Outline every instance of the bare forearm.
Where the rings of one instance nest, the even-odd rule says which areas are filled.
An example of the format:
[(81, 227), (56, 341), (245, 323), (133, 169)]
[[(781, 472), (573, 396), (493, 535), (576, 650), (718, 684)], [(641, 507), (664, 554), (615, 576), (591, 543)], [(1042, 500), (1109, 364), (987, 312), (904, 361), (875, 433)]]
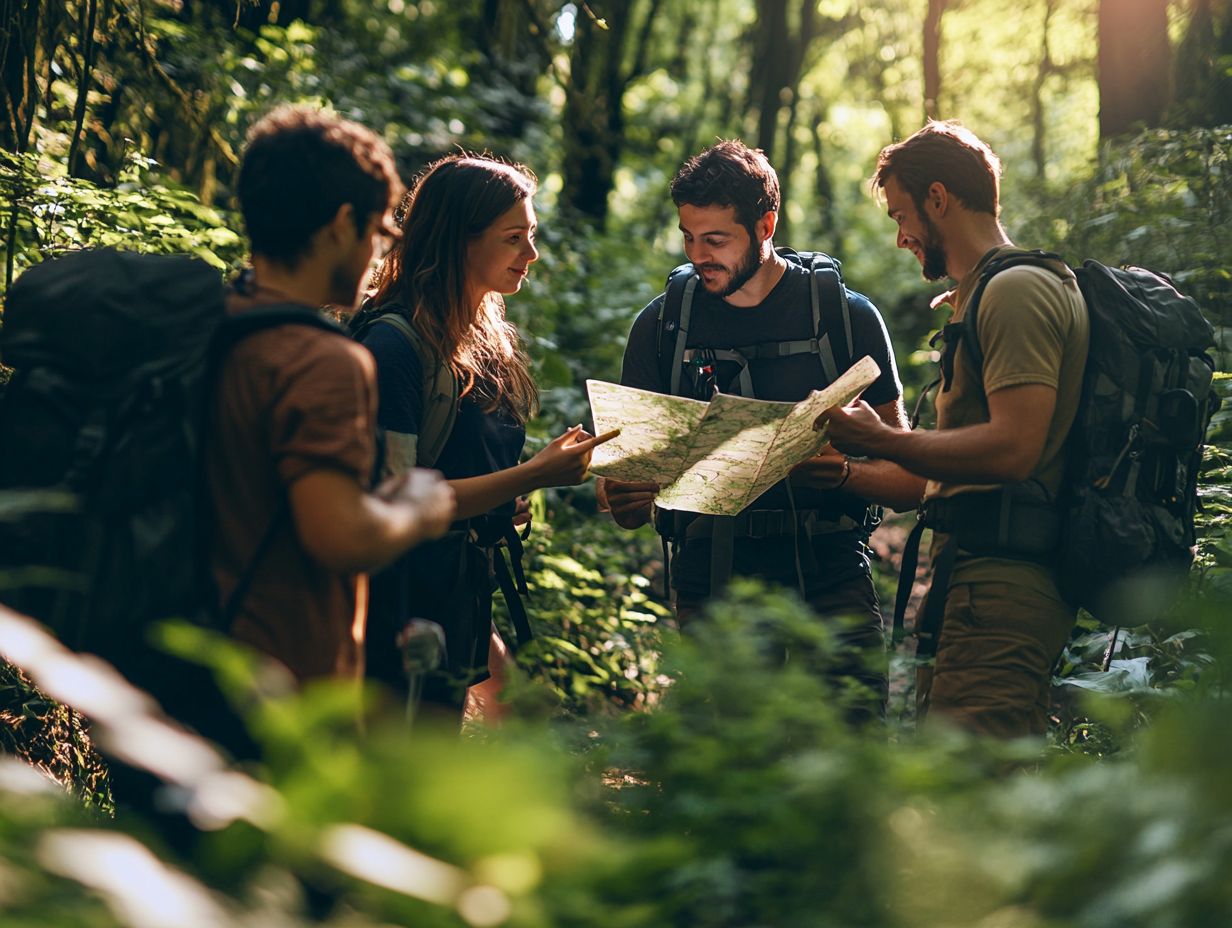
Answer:
[(849, 476), (843, 487), (847, 491), (875, 503), (886, 506), (898, 512), (906, 512), (918, 507), (926, 483), (925, 479), (888, 460), (878, 459), (851, 460)]
[(944, 430), (886, 431), (878, 436), (876, 446), (870, 449), (871, 453), (925, 478), (955, 483), (996, 484), (1017, 482), (1027, 478), (1038, 460), (1038, 451), (1033, 457), (1023, 452), (1019, 445), (1005, 439), (1004, 430), (989, 423)]
[(537, 481), (531, 462), (525, 462), (514, 467), (475, 477), (458, 479), (447, 481), (454, 491), (457, 504), (456, 519), (466, 519), (483, 514), (520, 496), (541, 488), (542, 484)]
[(422, 540), (442, 534), (453, 513), (453, 496), (439, 476), (426, 471), (417, 471), (385, 481), (375, 492), (366, 492), (353, 477), (340, 471), (322, 469), (306, 474), (292, 484), (289, 491), (296, 532), (303, 547), (312, 558), (328, 569), (349, 572), (373, 571), (383, 567)]
[(309, 532), (302, 525), (300, 532), (303, 543), (313, 557), (328, 569), (349, 572), (375, 572), (391, 563), (422, 539), (421, 519), (415, 506), (403, 501), (388, 502), (370, 494), (364, 494), (354, 508), (336, 513), (329, 530)]

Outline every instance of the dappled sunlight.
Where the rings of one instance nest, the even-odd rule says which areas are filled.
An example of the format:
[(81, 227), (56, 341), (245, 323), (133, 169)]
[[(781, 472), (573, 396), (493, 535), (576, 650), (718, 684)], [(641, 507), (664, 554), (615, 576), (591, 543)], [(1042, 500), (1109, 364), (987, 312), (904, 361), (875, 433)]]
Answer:
[(162, 716), (154, 700), (127, 682), (114, 668), (94, 656), (72, 653), (33, 621), (0, 606), (0, 651), (6, 659), (23, 668), (44, 692), (87, 716), (92, 721), (92, 736), (107, 752), (133, 766), (148, 771), (175, 788), (170, 795), (179, 799), (198, 827), (217, 830), (239, 819), (270, 825), (279, 807), (271, 790), (241, 772), (228, 771), (223, 756), (207, 741), (190, 733)]
[(116, 833), (68, 829), (49, 831), (40, 840), (35, 851), (40, 863), (50, 871), (99, 892), (121, 924), (136, 928), (212, 928), (233, 925), (233, 921), (200, 883), (163, 863), (132, 837)]
[(469, 882), (464, 872), (413, 849), (389, 836), (358, 825), (347, 824), (334, 826), (326, 830), (321, 841), (321, 856), (344, 873), (393, 891), (441, 905), (454, 905)]
[(16, 796), (58, 796), (62, 793), (55, 780), (32, 765), (15, 758), (5, 756), (0, 758), (0, 793)]

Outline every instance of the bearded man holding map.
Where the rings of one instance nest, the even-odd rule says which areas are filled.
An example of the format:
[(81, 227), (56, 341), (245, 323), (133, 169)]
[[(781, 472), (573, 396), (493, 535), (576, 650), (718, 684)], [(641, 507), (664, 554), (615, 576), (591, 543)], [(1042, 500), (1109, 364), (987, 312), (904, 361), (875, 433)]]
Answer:
[[(621, 385), (659, 394), (708, 402), (722, 393), (724, 402), (704, 411), (672, 405), (661, 418), (685, 422), (691, 435), (736, 419), (751, 424), (742, 440), (723, 444), (678, 480), (628, 479), (646, 460), (617, 461), (622, 442), (612, 442), (607, 457), (591, 464), (596, 473), (614, 475), (601, 481), (600, 494), (618, 524), (631, 530), (653, 522), (671, 548), (669, 572), (678, 622), (685, 628), (732, 575), (755, 576), (773, 584), (796, 588), (819, 617), (838, 623), (850, 657), (827, 672), (865, 684), (847, 711), (851, 719), (869, 718), (885, 702), (884, 627), (871, 578), (867, 541), (876, 520), (873, 503), (905, 511), (916, 507), (925, 482), (891, 462), (846, 458), (813, 435), (810, 445), (781, 440), (804, 415), (815, 392), (831, 386), (865, 358), (863, 398), (888, 425), (907, 429), (895, 360), (881, 316), (868, 299), (844, 287), (836, 264), (826, 256), (773, 248), (780, 198), (777, 175), (762, 153), (736, 141), (723, 141), (686, 162), (670, 185), (689, 264), (674, 271), (664, 292), (641, 311), (633, 325), (625, 351)], [(747, 500), (765, 481), (736, 479), (740, 456), (756, 455), (758, 442), (765, 446), (764, 461), (789, 475)], [(715, 484), (740, 508), (734, 513), (700, 491)], [(627, 450), (637, 434), (622, 421), (622, 439)], [(763, 413), (748, 404), (759, 400), (782, 409)], [(731, 393), (746, 398), (743, 406), (728, 402)]]

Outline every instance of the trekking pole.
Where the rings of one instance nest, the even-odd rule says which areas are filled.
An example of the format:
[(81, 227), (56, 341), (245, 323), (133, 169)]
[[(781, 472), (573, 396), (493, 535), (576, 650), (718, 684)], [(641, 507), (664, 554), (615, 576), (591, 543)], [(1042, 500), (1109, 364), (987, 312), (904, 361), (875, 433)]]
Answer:
[(1112, 661), (1116, 652), (1117, 640), (1119, 633), (1121, 629), (1119, 625), (1113, 628), (1106, 651), (1103, 658), (1101, 668), (1103, 672), (1109, 672)]
[(425, 676), (439, 666), (445, 649), (445, 638), (443, 630), (439, 624), (423, 619), (410, 619), (396, 638), (396, 644), (402, 655), (403, 667), (408, 686), (406, 717), (408, 728), (412, 727), (422, 692)]

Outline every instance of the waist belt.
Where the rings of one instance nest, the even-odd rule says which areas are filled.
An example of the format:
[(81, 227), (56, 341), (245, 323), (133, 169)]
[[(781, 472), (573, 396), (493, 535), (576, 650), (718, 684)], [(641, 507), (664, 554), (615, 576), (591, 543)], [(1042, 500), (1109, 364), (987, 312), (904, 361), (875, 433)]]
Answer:
[(926, 526), (953, 537), (961, 554), (1029, 560), (1044, 564), (1053, 564), (1061, 534), (1062, 512), (1057, 504), (1034, 493), (1025, 493), (1016, 486), (999, 491), (966, 494), (927, 500), (923, 505), (921, 519)]
[[(831, 511), (819, 510), (796, 510), (748, 510), (727, 519), (731, 527), (730, 536), (734, 538), (745, 538), (758, 539), (783, 536), (794, 536), (798, 533), (811, 537), (821, 535), (852, 531), (863, 527), (864, 523), (847, 514), (837, 514)], [(717, 517), (699, 517), (688, 524), (683, 535), (687, 539), (713, 537), (716, 531)]]
[(920, 640), (916, 655), (927, 656), (935, 652), (949, 584), (955, 564), (964, 557), (989, 557), (1028, 561), (1045, 566), (1055, 566), (1062, 530), (1063, 511), (1058, 504), (1045, 498), (1035, 484), (1015, 484), (996, 491), (960, 494), (956, 496), (926, 500), (920, 509), (918, 523), (909, 536), (904, 550), (893, 620), (893, 639), (896, 644), (904, 635), (906, 608), (914, 582), (923, 530), (928, 527), (947, 536), (934, 561), (934, 572), (924, 609), (916, 616), (915, 633)]

